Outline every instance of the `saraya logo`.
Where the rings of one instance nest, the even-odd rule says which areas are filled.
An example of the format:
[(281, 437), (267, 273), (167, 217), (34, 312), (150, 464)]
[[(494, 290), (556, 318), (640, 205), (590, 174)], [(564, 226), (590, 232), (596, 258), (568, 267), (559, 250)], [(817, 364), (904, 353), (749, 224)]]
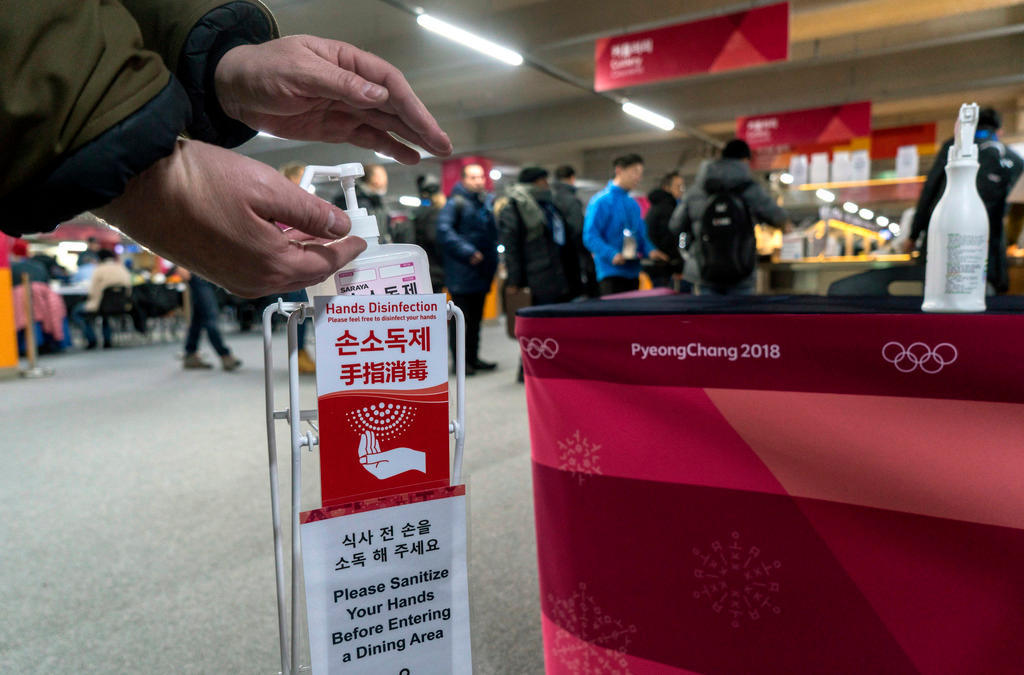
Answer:
[(903, 373), (911, 373), (918, 369), (925, 373), (936, 374), (946, 366), (955, 362), (958, 357), (958, 349), (950, 343), (940, 343), (933, 348), (922, 342), (914, 342), (905, 348), (900, 342), (890, 341), (882, 348), (882, 355), (885, 360), (895, 366), (897, 370)]
[(524, 338), (519, 339), (522, 350), (528, 358), (535, 360), (542, 357), (549, 360), (554, 358), (557, 354), (559, 350), (559, 345), (557, 341), (551, 338), (544, 339), (538, 338)]

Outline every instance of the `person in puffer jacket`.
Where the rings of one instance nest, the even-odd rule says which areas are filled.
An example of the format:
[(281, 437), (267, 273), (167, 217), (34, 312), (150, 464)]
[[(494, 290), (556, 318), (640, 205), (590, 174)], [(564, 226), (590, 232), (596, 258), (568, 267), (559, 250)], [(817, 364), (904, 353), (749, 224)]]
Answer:
[[(345, 43), (308, 36), (279, 37), (277, 23), (263, 2), (244, 0), (39, 0), (6, 4), (0, 22), (0, 229), (13, 236), (48, 230), (86, 210), (98, 214), (162, 256), (182, 264), (239, 295), (251, 297), (315, 284), (348, 262), (366, 246), (358, 237), (327, 245), (350, 231), (344, 212), (300, 189), (268, 166), (224, 149), (241, 144), (261, 130), (286, 138), (352, 143), (385, 153), (409, 164), (419, 161), (419, 153), (387, 134), (391, 131), (435, 154), (450, 155), (451, 143), (397, 69), (378, 58)], [(284, 232), (275, 222), (295, 227)]]

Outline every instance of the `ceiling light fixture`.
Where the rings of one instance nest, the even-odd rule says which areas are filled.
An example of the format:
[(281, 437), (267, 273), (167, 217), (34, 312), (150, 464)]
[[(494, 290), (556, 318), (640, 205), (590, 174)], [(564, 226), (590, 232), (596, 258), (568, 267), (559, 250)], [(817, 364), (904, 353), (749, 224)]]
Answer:
[(473, 34), (463, 29), (424, 13), (417, 16), (417, 23), (422, 27), (446, 38), (510, 65), (515, 66), (521, 65), (525, 59), (519, 53)]
[(789, 185), (794, 183), (795, 179), (793, 175), (788, 173), (782, 173), (779, 178), (779, 180), (782, 184)]
[(422, 204), (422, 200), (417, 197), (408, 195), (404, 195), (399, 198), (399, 203), (404, 206), (411, 207), (417, 207)]
[(865, 220), (872, 220), (874, 217), (874, 212), (866, 208), (862, 208), (859, 212), (860, 217)]
[(860, 207), (856, 204), (848, 201), (843, 204), (843, 208), (847, 213), (854, 214), (858, 212)]
[(836, 195), (832, 192), (828, 190), (822, 189), (818, 189), (816, 192), (816, 196), (821, 200), (830, 203), (834, 202), (836, 199)]
[(877, 224), (882, 227), (886, 227), (890, 224), (890, 220), (884, 216), (878, 216), (876, 220)]
[(501, 179), (503, 174), (500, 170), (496, 169), (492, 169), (489, 173), (489, 175), (492, 181), (497, 181)]
[(649, 124), (665, 131), (670, 131), (675, 128), (675, 123), (668, 118), (642, 107), (627, 101), (622, 104), (622, 109), (625, 113)]

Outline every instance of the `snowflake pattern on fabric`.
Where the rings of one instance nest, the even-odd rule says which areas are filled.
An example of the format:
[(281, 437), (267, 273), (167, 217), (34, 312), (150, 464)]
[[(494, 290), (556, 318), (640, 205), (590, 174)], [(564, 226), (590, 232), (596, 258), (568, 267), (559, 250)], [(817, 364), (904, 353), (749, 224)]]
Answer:
[(762, 552), (757, 546), (745, 546), (740, 543), (741, 534), (733, 531), (725, 544), (718, 539), (706, 550), (694, 546), (692, 552), (698, 562), (692, 574), (702, 584), (693, 591), (693, 599), (710, 601), (712, 611), (728, 618), (731, 626), (736, 629), (740, 629), (744, 622), (758, 622), (767, 614), (781, 615), (782, 609), (777, 603), (781, 587), (777, 577), (782, 563), (778, 560), (768, 561), (762, 559)]
[(552, 652), (569, 672), (590, 675), (620, 674), (627, 675), (631, 672), (626, 657), (631, 640), (630, 636), (638, 631), (635, 625), (625, 626), (623, 622), (604, 613), (593, 597), (587, 594), (585, 584), (580, 584), (578, 590), (567, 598), (557, 599), (552, 595), (547, 596), (552, 604), (552, 619), (555, 625), (555, 642)]
[(581, 431), (577, 430), (574, 434), (563, 441), (556, 441), (560, 452), (559, 456), (562, 463), (559, 468), (564, 471), (571, 472), (581, 485), (585, 482), (586, 477), (593, 474), (601, 475), (599, 453), (601, 446), (593, 443), (581, 435)]

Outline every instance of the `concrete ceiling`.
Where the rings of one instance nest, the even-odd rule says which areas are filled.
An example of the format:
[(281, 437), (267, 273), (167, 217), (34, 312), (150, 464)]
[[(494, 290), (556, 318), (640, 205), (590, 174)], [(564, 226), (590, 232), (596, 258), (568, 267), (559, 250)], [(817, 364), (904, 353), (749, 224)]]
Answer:
[[(759, 1), (728, 4), (706, 0), (648, 0), (632, 3), (603, 0), (423, 0), (422, 9), (521, 51), (530, 63), (517, 68), (501, 64), (419, 28), (412, 15), (395, 6), (401, 0), (269, 0), (284, 34), (309, 33), (349, 42), (377, 54), (399, 67), (454, 141), (457, 154), (483, 154), (505, 164), (573, 162), (593, 179), (603, 178), (607, 167), (588, 164), (588, 157), (602, 157), (616, 148), (665, 146), (665, 161), (699, 157), (706, 145), (681, 131), (660, 132), (624, 115), (615, 103), (588, 91), (594, 72), (595, 38), (693, 20), (767, 4)], [(959, 102), (976, 99), (1001, 109), (1009, 132), (1018, 132), (1018, 105), (1024, 106), (1024, 3), (994, 0), (792, 0), (790, 60), (762, 67), (686, 78), (616, 92), (702, 132), (728, 138), (737, 116), (871, 99), (875, 128), (939, 120), (941, 134), (947, 133)], [(259, 138), (242, 147), (243, 152), (274, 165), (290, 160), (323, 163), (372, 160), (372, 154), (351, 147), (293, 143)], [(562, 80), (545, 73), (544, 69), (564, 74)]]

